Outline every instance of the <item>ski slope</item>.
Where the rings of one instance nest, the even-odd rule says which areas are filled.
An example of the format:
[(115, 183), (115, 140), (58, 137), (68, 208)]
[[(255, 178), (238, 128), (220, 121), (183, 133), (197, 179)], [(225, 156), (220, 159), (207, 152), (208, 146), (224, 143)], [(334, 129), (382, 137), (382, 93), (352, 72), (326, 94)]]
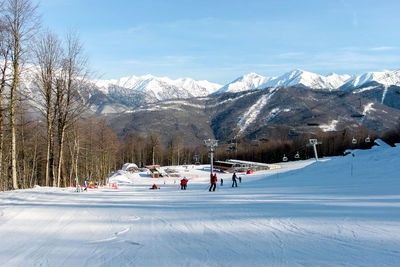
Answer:
[(224, 186), (218, 185), (216, 192), (208, 192), (208, 169), (204, 166), (173, 167), (183, 175), (190, 177), (187, 191), (179, 191), (177, 178), (157, 179), (160, 190), (148, 190), (155, 179), (145, 178), (143, 174), (126, 175), (121, 171), (112, 178), (121, 182), (118, 190), (104, 188), (80, 193), (74, 192), (71, 188), (63, 189), (38, 187), (34, 189), (0, 192), (0, 266), (340, 266), (398, 266), (400, 261), (400, 173), (398, 167), (400, 149), (382, 146), (366, 151), (352, 151), (355, 156), (335, 157), (316, 163), (312, 160), (282, 163), (282, 169), (258, 172), (251, 175), (238, 174), (244, 177), (238, 188), (230, 187), (230, 174), (218, 174), (218, 178), (224, 177)]

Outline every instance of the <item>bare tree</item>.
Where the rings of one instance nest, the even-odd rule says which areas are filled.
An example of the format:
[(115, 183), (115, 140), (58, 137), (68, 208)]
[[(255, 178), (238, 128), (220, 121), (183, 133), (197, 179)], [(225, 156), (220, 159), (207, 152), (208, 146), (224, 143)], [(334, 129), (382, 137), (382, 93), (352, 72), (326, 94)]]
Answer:
[[(0, 68), (0, 182), (4, 181), (3, 180), (3, 155), (4, 145), (3, 147), (4, 141), (4, 111), (3, 102), (4, 92), (9, 79), (9, 59), (12, 46), (10, 38), (10, 33), (4, 19), (0, 10)], [(2, 0), (0, 3), (2, 7), (4, 4)]]
[(39, 26), (39, 19), (37, 15), (37, 5), (33, 5), (31, 0), (6, 0), (3, 5), (4, 9), (4, 18), (6, 26), (10, 30), (12, 48), (10, 52), (12, 77), (10, 88), (9, 106), (10, 126), (10, 138), (11, 168), (12, 183), (13, 189), (18, 189), (17, 176), (16, 145), (16, 119), (15, 110), (16, 92), (20, 82), (20, 77), (24, 55), (26, 54), (27, 43), (32, 39)]
[(83, 53), (83, 47), (77, 35), (73, 33), (67, 34), (65, 53), (62, 64), (62, 71), (61, 75), (57, 81), (56, 88), (56, 105), (59, 149), (58, 162), (57, 183), (60, 187), (61, 179), (63, 177), (63, 186), (66, 186), (66, 180), (65, 175), (62, 175), (63, 163), (63, 154), (66, 128), (75, 123), (85, 109), (83, 93), (90, 89), (89, 83), (85, 82), (88, 75), (87, 60)]
[(160, 138), (158, 134), (156, 132), (150, 131), (147, 136), (148, 138), (148, 143), (151, 149), (151, 155), (152, 165), (155, 165), (155, 156), (156, 150), (160, 144)]
[[(62, 51), (59, 39), (52, 32), (46, 32), (41, 36), (36, 45), (34, 50), (35, 64), (39, 67), (36, 76), (36, 85), (43, 98), (38, 100), (43, 108), (47, 124), (47, 152), (46, 159), (45, 182), (46, 187), (50, 185), (50, 176), (53, 172), (54, 150), (53, 145), (54, 131), (53, 127), (54, 115), (53, 104), (54, 106), (54, 99), (53, 92), (55, 88), (56, 79), (61, 66), (60, 62), (62, 57)], [(54, 180), (52, 185), (55, 186)]]

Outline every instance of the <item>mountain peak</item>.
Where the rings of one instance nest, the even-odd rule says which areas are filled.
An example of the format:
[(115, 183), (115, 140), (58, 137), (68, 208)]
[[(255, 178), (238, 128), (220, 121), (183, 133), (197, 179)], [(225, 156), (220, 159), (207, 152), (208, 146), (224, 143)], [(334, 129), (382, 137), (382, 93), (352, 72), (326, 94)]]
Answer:
[(370, 72), (364, 73), (360, 75), (355, 76), (348, 80), (341, 88), (341, 89), (345, 89), (358, 88), (363, 87), (363, 86), (373, 82), (381, 84), (385, 86), (398, 85), (400, 84), (400, 71), (398, 70), (393, 71), (387, 70), (382, 70), (384, 71), (376, 72)]
[(272, 79), (271, 77), (265, 77), (258, 74), (254, 72), (250, 72), (252, 73), (249, 73), (239, 77), (233, 81), (229, 83), (215, 92), (216, 94), (230, 92), (235, 93), (233, 92), (238, 92), (255, 89), (260, 87), (260, 85), (261, 85)]

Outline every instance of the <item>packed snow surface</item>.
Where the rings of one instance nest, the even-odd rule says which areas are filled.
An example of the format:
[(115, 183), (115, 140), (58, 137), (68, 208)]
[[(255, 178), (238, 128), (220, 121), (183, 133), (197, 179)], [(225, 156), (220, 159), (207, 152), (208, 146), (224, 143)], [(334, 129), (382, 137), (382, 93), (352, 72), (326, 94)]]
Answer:
[[(113, 176), (112, 181), (120, 181), (118, 190), (104, 188), (78, 193), (71, 188), (62, 189), (41, 187), (0, 193), (0, 265), (5, 266), (398, 266), (400, 261), (400, 194), (399, 149), (381, 145), (370, 150), (354, 151), (345, 157), (336, 157), (318, 162), (311, 160), (282, 163), (282, 169), (257, 172), (251, 175), (238, 174), (243, 178), (237, 189), (230, 186), (231, 174), (216, 174), (225, 181), (223, 186), (218, 185), (216, 192), (208, 192), (208, 166), (182, 166), (168, 167), (189, 178), (188, 188), (185, 192), (178, 189), (179, 178), (151, 179), (144, 173), (130, 174), (121, 170)], [(161, 190), (148, 190), (149, 186), (154, 183), (160, 186)]]

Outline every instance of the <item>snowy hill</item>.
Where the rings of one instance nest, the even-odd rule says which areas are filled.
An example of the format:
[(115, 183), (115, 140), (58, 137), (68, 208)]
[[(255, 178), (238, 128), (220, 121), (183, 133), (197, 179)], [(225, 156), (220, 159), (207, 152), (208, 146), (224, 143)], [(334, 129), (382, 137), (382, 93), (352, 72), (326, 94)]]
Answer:
[[(72, 188), (37, 187), (33, 189), (0, 192), (0, 261), (5, 266), (217, 266), (397, 266), (400, 261), (400, 174), (398, 166), (400, 148), (382, 145), (369, 150), (357, 150), (345, 157), (335, 157), (317, 162), (313, 160), (288, 162), (280, 164), (283, 168), (258, 172), (250, 175), (239, 173), (242, 179), (237, 188), (230, 187), (231, 173), (217, 174), (219, 179), (223, 178), (226, 183), (222, 186), (218, 183), (216, 192), (208, 192), (209, 170), (207, 166), (172, 166), (178, 173), (189, 178), (188, 190), (179, 190), (179, 178), (152, 179), (144, 174), (126, 175), (120, 172), (120, 180), (124, 181), (117, 190), (105, 187), (78, 193)], [(160, 190), (148, 190), (153, 182), (160, 186)]]

